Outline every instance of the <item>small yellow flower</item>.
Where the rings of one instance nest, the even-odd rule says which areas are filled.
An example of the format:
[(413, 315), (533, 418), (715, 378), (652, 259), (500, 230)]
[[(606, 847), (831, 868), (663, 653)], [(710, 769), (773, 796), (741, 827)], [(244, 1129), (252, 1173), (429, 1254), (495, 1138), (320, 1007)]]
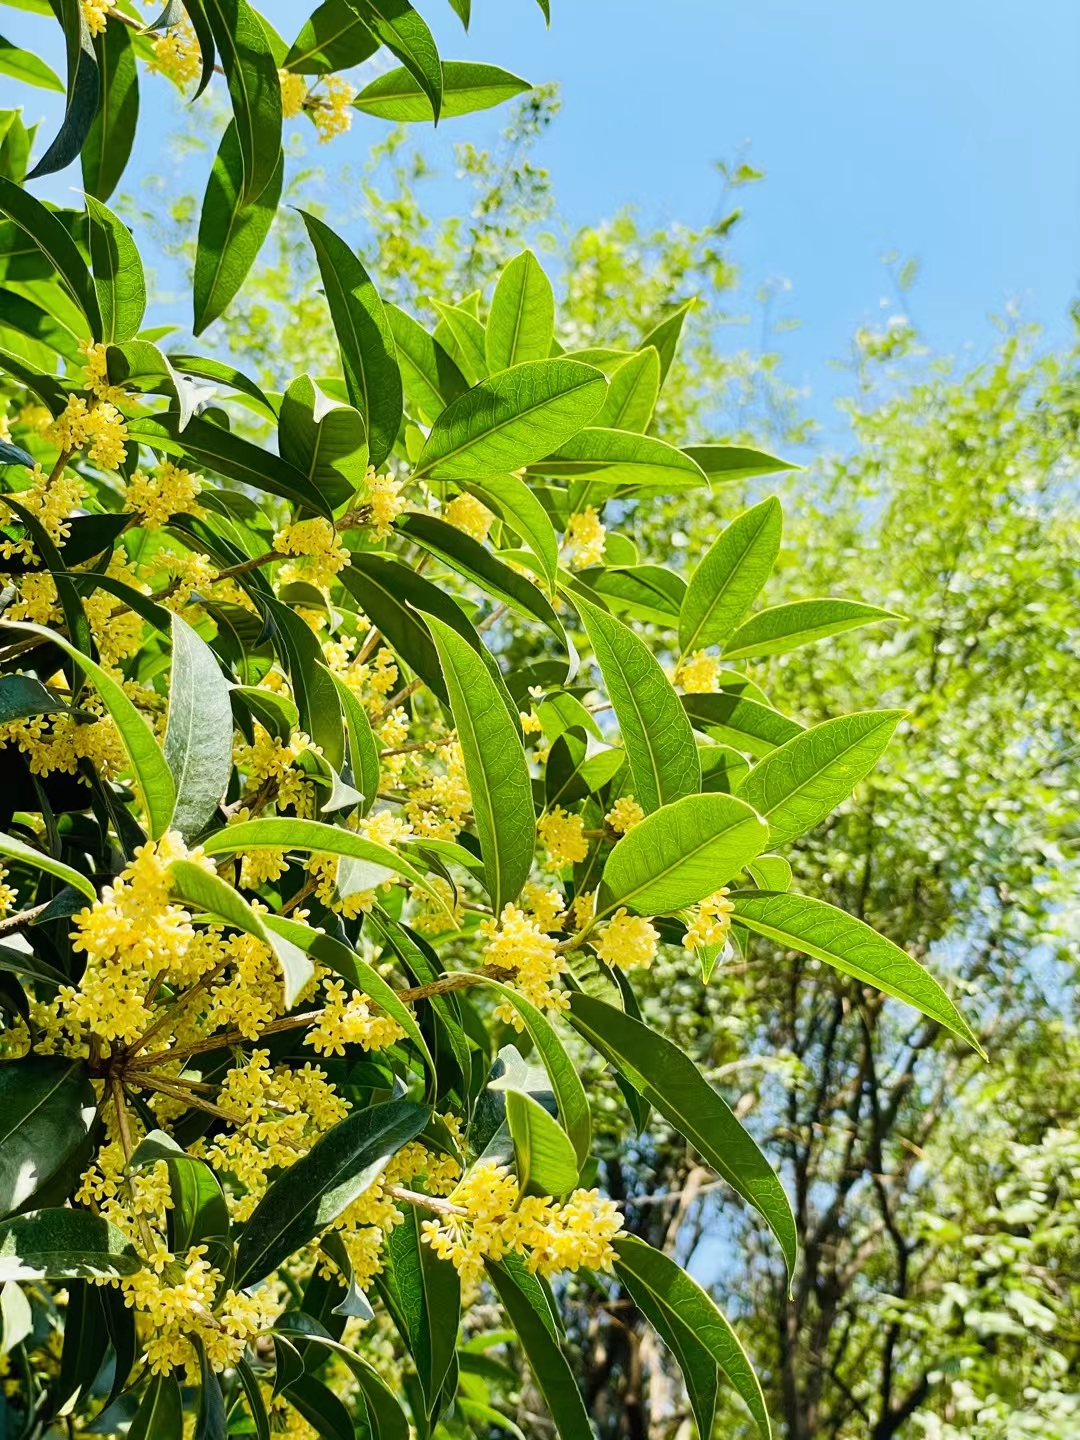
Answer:
[(492, 512), (471, 494), (463, 493), (453, 499), (443, 510), (443, 519), (481, 543), (485, 541), (494, 518)]
[(194, 503), (202, 487), (202, 477), (194, 474), (166, 459), (151, 476), (136, 468), (126, 487), (124, 509), (139, 515), (142, 527), (149, 531), (158, 530), (176, 514), (198, 512), (198, 507)]
[(281, 554), (298, 557), (295, 563), (284, 568), (281, 579), (284, 584), (295, 580), (304, 580), (319, 588), (329, 588), (336, 576), (349, 562), (349, 552), (342, 544), (333, 523), (323, 516), (289, 524), (273, 536), (273, 548)]
[(112, 0), (81, 0), (81, 12), (88, 29), (92, 35), (99, 35), (105, 30), (108, 16), (113, 9)]
[(598, 956), (609, 965), (616, 965), (625, 970), (637, 968), (649, 969), (656, 954), (659, 934), (646, 917), (629, 915), (625, 908), (620, 908), (604, 927), (595, 945)]
[(605, 817), (605, 821), (609, 828), (617, 834), (625, 834), (644, 818), (644, 812), (642, 808), (634, 799), (632, 795), (626, 795), (620, 797)]
[[(555, 939), (544, 933), (538, 920), (509, 903), (504, 907), (499, 920), (485, 919), (481, 924), (481, 932), (488, 940), (484, 953), (485, 963), (513, 973), (515, 986), (525, 998), (541, 1009), (565, 1010), (570, 998), (558, 983), (564, 965)], [(494, 1013), (520, 1030), (523, 1023), (509, 1002), (503, 1002)]]
[(194, 29), (185, 15), (178, 24), (172, 27), (164, 34), (156, 36), (152, 41), (153, 59), (149, 66), (169, 78), (181, 89), (199, 77), (202, 67), (201, 49)]
[(307, 95), (307, 85), (302, 75), (286, 70), (279, 70), (278, 74), (281, 90), (282, 114), (285, 119), (294, 118), (302, 112)]
[(734, 905), (728, 898), (729, 890), (723, 887), (702, 901), (691, 912), (692, 918), (683, 939), (683, 945), (688, 949), (724, 945), (730, 931)]
[(350, 129), (352, 116), (352, 102), (356, 94), (354, 88), (340, 76), (330, 75), (324, 77), (324, 94), (317, 97), (309, 95), (309, 107), (319, 135), (319, 143), (326, 143)]
[(606, 531), (595, 508), (588, 505), (583, 512), (571, 516), (566, 529), (566, 542), (572, 553), (572, 562), (575, 569), (585, 568), (603, 563)]
[(369, 466), (365, 482), (365, 502), (370, 505), (374, 539), (381, 540), (389, 537), (395, 519), (406, 509), (406, 502), (400, 498), (401, 485), (389, 475), (377, 475), (373, 467)]
[(715, 693), (718, 689), (719, 675), (722, 667), (719, 658), (699, 650), (681, 664), (676, 675), (676, 680), (687, 693)]
[(542, 840), (548, 851), (548, 867), (553, 870), (560, 870), (565, 867), (585, 860), (588, 854), (588, 844), (583, 833), (583, 822), (580, 815), (568, 814), (562, 807), (556, 806), (539, 821), (538, 828)]

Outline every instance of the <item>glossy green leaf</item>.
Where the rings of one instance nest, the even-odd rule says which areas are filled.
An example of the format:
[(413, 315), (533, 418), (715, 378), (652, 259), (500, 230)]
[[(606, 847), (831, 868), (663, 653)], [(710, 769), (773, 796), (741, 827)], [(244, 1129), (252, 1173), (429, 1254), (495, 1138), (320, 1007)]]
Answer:
[(468, 383), (456, 364), (441, 344), (413, 317), (396, 305), (388, 304), (385, 309), (395, 343), (405, 394), (409, 401), (429, 422), (435, 420), (449, 402), (466, 392)]
[(242, 198), (245, 204), (257, 200), (272, 182), (281, 162), (282, 105), (277, 67), (265, 29), (256, 11), (244, 0), (202, 0), (202, 5), (226, 76), (242, 162)]
[(350, 402), (363, 416), (367, 426), (371, 465), (381, 467), (396, 441), (403, 408), (403, 391), (392, 331), (380, 297), (360, 260), (339, 236), (315, 216), (300, 211), (317, 259), (339, 347)]
[(0, 36), (0, 75), (34, 86), (63, 93), (65, 86), (53, 70), (35, 54), (17, 46)]
[(459, 1327), (460, 1289), (457, 1274), (450, 1262), (438, 1259), (431, 1247), (421, 1239), (422, 1214), (413, 1207), (405, 1207), (403, 1222), (388, 1233), (383, 1252), (383, 1269), (375, 1281), (380, 1295), (414, 1362), (427, 1410), (433, 1410), (453, 1360)]
[(190, 841), (210, 823), (224, 798), (232, 771), (232, 718), (229, 688), (213, 651), (178, 614), (172, 621), (173, 662), (164, 753), (176, 787), (176, 806), (171, 825)]
[(242, 372), (223, 362), (206, 357), (180, 354), (170, 352), (167, 358), (175, 371), (205, 379), (237, 393), (262, 417), (277, 423), (278, 411), (257, 384)]
[(667, 491), (704, 485), (706, 478), (694, 461), (682, 451), (658, 438), (629, 431), (588, 426), (564, 442), (533, 467), (539, 473), (552, 476), (587, 477), (613, 489), (630, 490), (645, 487), (662, 487)]
[[(491, 108), (531, 88), (528, 82), (494, 65), (475, 62), (444, 61), (442, 66), (443, 82), (441, 118), (449, 118)], [(433, 121), (432, 103), (408, 69), (396, 68), (377, 77), (364, 88), (353, 102), (356, 108), (368, 114), (397, 123)]]
[(609, 854), (604, 870), (605, 888), (611, 894), (604, 905), (607, 910), (623, 904), (638, 913), (650, 915), (671, 913), (696, 903), (718, 890), (760, 853), (768, 840), (768, 826), (744, 801), (728, 795), (714, 793), (688, 796), (653, 812), (622, 837)]
[(721, 532), (697, 566), (690, 580), (679, 618), (679, 640), (684, 655), (726, 641), (742, 620), (773, 569), (780, 548), (782, 529), (782, 511), (778, 499), (771, 497), (742, 514)]
[(170, 413), (132, 420), (128, 427), (129, 437), (173, 456), (188, 458), (194, 468), (204, 469), (260, 490), (283, 497), (318, 514), (329, 515), (329, 508), (323, 496), (304, 474), (281, 458), (205, 419), (195, 417), (180, 431), (177, 416)]
[(485, 349), (488, 372), (493, 373), (523, 362), (547, 359), (554, 335), (554, 293), (550, 281), (533, 253), (526, 249), (503, 268), (493, 295), (485, 333)]
[(683, 694), (681, 701), (694, 726), (719, 741), (756, 756), (764, 755), (801, 733), (804, 727), (770, 707), (736, 693)]
[[(698, 1346), (707, 1353), (744, 1400), (766, 1440), (772, 1434), (762, 1389), (749, 1359), (730, 1324), (705, 1291), (671, 1258), (634, 1235), (623, 1235), (614, 1242), (617, 1253), (616, 1273), (634, 1296), (641, 1295), (659, 1313), (675, 1340), (676, 1354), (689, 1385), (693, 1372), (686, 1353)], [(702, 1427), (699, 1419), (700, 1434), (711, 1435), (711, 1428)]]
[(77, 663), (93, 684), (115, 723), (134, 775), (150, 825), (152, 838), (157, 838), (169, 828), (175, 805), (175, 788), (166, 760), (150, 727), (128, 697), (120, 683), (63, 637), (43, 627), (23, 622), (8, 622), (8, 628), (40, 636), (55, 643)]
[[(0, 212), (14, 222), (53, 268), (61, 285), (84, 316), (96, 341), (103, 338), (102, 319), (96, 292), (90, 272), (74, 240), (56, 215), (34, 196), (5, 177), (0, 176)], [(96, 64), (93, 80), (96, 86)]]
[(253, 198), (246, 198), (244, 162), (235, 120), (224, 131), (209, 177), (201, 211), (193, 281), (194, 335), (198, 335), (223, 314), (241, 288), (269, 231), (280, 200), (284, 171), (284, 154), (279, 152), (277, 163), (261, 192)]
[(830, 814), (876, 764), (906, 711), (884, 710), (835, 717), (805, 731), (774, 750), (751, 770), (737, 792), (769, 822), (769, 843), (778, 847), (811, 829)]
[(660, 383), (660, 361), (658, 352), (651, 346), (636, 353), (615, 369), (610, 378), (609, 390), (604, 405), (596, 417), (596, 427), (625, 431), (644, 432), (650, 423), (659, 393)]
[(348, 1409), (334, 1392), (325, 1384), (311, 1375), (304, 1373), (290, 1384), (283, 1393), (285, 1397), (323, 1440), (355, 1440), (356, 1431)]
[(345, 757), (345, 735), (337, 691), (331, 672), (322, 662), (322, 651), (309, 625), (286, 604), (270, 595), (265, 595), (262, 602), (274, 622), (276, 647), (287, 668), (298, 708), (301, 728), (319, 748), (326, 762), (340, 773)]
[(434, 39), (425, 21), (407, 0), (348, 0), (352, 7), (372, 32), (403, 64), (415, 79), (431, 106), (433, 119), (437, 123), (441, 111), (443, 95), (443, 69)]
[(513, 1141), (518, 1181), (523, 1193), (531, 1186), (540, 1193), (560, 1197), (566, 1194), (578, 1183), (579, 1169), (574, 1149), (565, 1131), (531, 1095), (508, 1086), (505, 1091), (506, 1118)]
[(574, 361), (558, 359), (527, 362), (484, 380), (449, 405), (433, 426), (414, 473), (438, 479), (478, 479), (507, 472), (528, 464), (564, 443), (592, 418), (605, 397), (606, 383), (601, 372)]
[(334, 1220), (370, 1185), (394, 1154), (424, 1128), (429, 1112), (423, 1107), (402, 1099), (354, 1112), (327, 1132), (270, 1186), (246, 1224), (237, 1252), (235, 1285), (240, 1289), (263, 1279)]
[(107, 25), (103, 32), (94, 38), (94, 50), (97, 58), (100, 84), (98, 107), (81, 151), (83, 186), (87, 194), (105, 202), (112, 195), (127, 165), (133, 148), (139, 112), (139, 88), (135, 46), (129, 29), (121, 24)]
[(91, 881), (84, 875), (46, 853), (35, 848), (14, 836), (0, 834), (0, 855), (10, 858), (52, 875), (74, 887), (90, 901), (97, 900), (97, 893)]
[(55, 1207), (26, 1213), (0, 1223), (0, 1282), (48, 1279), (109, 1278), (133, 1274), (142, 1268), (142, 1261), (124, 1234), (103, 1218), (84, 1211)]
[(83, 146), (95, 115), (99, 99), (99, 81), (97, 59), (88, 27), (78, 0), (56, 0), (54, 11), (64, 33), (67, 70), (65, 110), (60, 129), (42, 157), (26, 176), (27, 180), (58, 172), (73, 162)]
[(940, 985), (925, 968), (894, 943), (854, 917), (825, 902), (798, 894), (749, 891), (733, 893), (736, 919), (749, 930), (763, 935), (782, 947), (803, 952), (860, 981), (909, 1004), (965, 1040), (980, 1054), (984, 1053), (978, 1039)]
[(72, 365), (84, 363), (79, 336), (49, 314), (47, 310), (22, 295), (7, 289), (0, 289), (0, 326), (12, 330), (55, 351)]
[(275, 1332), (302, 1337), (340, 1359), (353, 1375), (362, 1392), (374, 1433), (374, 1440), (409, 1440), (409, 1423), (391, 1389), (371, 1364), (346, 1346), (335, 1340), (318, 1321), (303, 1312), (286, 1312), (275, 1324)]
[(783, 1186), (758, 1147), (719, 1094), (706, 1081), (694, 1063), (681, 1050), (656, 1031), (618, 1009), (580, 992), (571, 996), (571, 1015), (576, 1028), (694, 1147), (704, 1160), (762, 1215), (780, 1243), (790, 1275), (796, 1259), (798, 1240), (793, 1214)]
[(467, 779), (472, 798), (475, 825), (485, 865), (488, 891), (496, 914), (517, 897), (529, 873), (535, 844), (535, 822), (528, 765), (519, 735), (482, 660), (460, 635), (437, 618), (427, 619), (439, 657), (463, 754)]
[(660, 383), (663, 385), (674, 359), (686, 317), (693, 305), (693, 301), (686, 301), (663, 319), (642, 338), (638, 349), (655, 348), (660, 359)]
[(97, 1103), (84, 1061), (44, 1055), (27, 1055), (17, 1064), (0, 1065), (0, 1216), (23, 1207), (71, 1167), (86, 1143)]
[(199, 1400), (192, 1440), (220, 1440), (226, 1433), (226, 1413), (221, 1383), (209, 1360), (205, 1345), (200, 1338), (192, 1336), (191, 1341), (200, 1359), (200, 1375)]
[(363, 797), (360, 809), (360, 814), (366, 814), (374, 802), (378, 789), (381, 771), (379, 751), (367, 712), (354, 693), (344, 682), (335, 675), (334, 679), (346, 724), (349, 740), (349, 754), (353, 781)]
[(134, 337), (142, 324), (146, 303), (145, 279), (141, 259), (132, 236), (123, 221), (91, 194), (86, 195), (86, 205), (89, 221), (89, 241), (95, 287), (101, 315), (103, 340), (108, 343), (121, 343)]
[(272, 1440), (272, 1434), (264, 1398), (254, 1371), (246, 1359), (241, 1357), (236, 1366), (237, 1374), (242, 1388), (257, 1440)]
[(783, 891), (790, 889), (792, 878), (792, 867), (784, 857), (776, 855), (760, 855), (746, 867), (758, 888), (766, 890)]
[(684, 452), (699, 465), (712, 483), (727, 483), (788, 470), (796, 470), (800, 467), (763, 452), (743, 447), (717, 444), (706, 444), (683, 447)]
[(618, 619), (576, 595), (574, 600), (591, 644), (618, 722), (633, 777), (633, 794), (646, 813), (700, 790), (701, 772), (692, 728), (680, 701), (660, 665), (645, 642)]
[(432, 608), (427, 581), (399, 561), (382, 556), (358, 553), (353, 556), (353, 565), (341, 573), (339, 578), (393, 649), (445, 704), (448, 698), (437, 654), (426, 623), (417, 612), (416, 607)]
[(171, 1372), (152, 1376), (127, 1433), (127, 1440), (182, 1440), (184, 1429), (183, 1405), (179, 1383), (174, 1374)]
[(260, 940), (273, 951), (281, 969), (285, 1007), (290, 1009), (311, 979), (315, 969), (307, 956), (286, 937), (269, 928), (262, 915), (250, 906), (236, 889), (195, 861), (177, 860), (170, 865), (170, 877), (175, 896), (195, 909), (204, 911), (227, 924)]
[(455, 306), (433, 299), (433, 306), (441, 317), (435, 331), (435, 339), (446, 349), (471, 385), (487, 376), (485, 329), (474, 312), (461, 306)]
[(757, 612), (736, 629), (725, 642), (723, 652), (725, 659), (785, 654), (824, 638), (880, 621), (903, 618), (892, 612), (860, 602), (832, 598), (796, 601)]
[(286, 390), (281, 403), (279, 422), (279, 449), (282, 457), (305, 474), (335, 508), (349, 499), (364, 483), (368, 460), (367, 432), (362, 415), (352, 407), (331, 400), (305, 375), (293, 381)]
[(324, 0), (305, 23), (287, 55), (282, 68), (301, 74), (323, 75), (350, 68), (371, 57), (378, 49), (380, 43), (345, 0)]
[(488, 1261), (488, 1275), (511, 1324), (519, 1337), (531, 1370), (561, 1440), (592, 1440), (593, 1431), (572, 1370), (558, 1343), (506, 1265)]
[(509, 526), (516, 530), (538, 561), (551, 593), (555, 591), (558, 575), (558, 539), (546, 510), (526, 484), (517, 475), (489, 476), (482, 481), (462, 481), (462, 487), (481, 501)]

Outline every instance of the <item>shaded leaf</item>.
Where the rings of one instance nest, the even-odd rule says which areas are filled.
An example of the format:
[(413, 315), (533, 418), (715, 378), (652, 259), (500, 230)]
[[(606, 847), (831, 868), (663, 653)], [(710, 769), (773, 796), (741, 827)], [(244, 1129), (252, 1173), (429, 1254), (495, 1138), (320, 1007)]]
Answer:
[(9, 1280), (64, 1279), (114, 1277), (132, 1274), (142, 1268), (142, 1261), (123, 1233), (101, 1217), (85, 1211), (57, 1208), (27, 1213), (0, 1223), (0, 1284)]

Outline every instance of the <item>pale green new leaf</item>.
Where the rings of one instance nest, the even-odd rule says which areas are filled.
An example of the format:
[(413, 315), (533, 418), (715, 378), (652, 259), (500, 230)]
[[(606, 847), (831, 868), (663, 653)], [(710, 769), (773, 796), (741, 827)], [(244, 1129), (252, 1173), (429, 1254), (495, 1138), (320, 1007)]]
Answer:
[(905, 951), (861, 921), (825, 902), (798, 894), (748, 891), (732, 894), (736, 918), (746, 928), (763, 935), (784, 948), (798, 950), (911, 1005), (965, 1040), (982, 1055), (980, 1042), (937, 981)]
[(770, 497), (739, 516), (717, 537), (691, 576), (679, 618), (679, 638), (683, 655), (724, 641), (738, 626), (770, 574), (779, 552), (782, 529), (782, 511), (778, 499)]
[(91, 901), (96, 900), (97, 894), (91, 881), (73, 868), (36, 849), (14, 836), (0, 834), (0, 855), (26, 864), (52, 875), (77, 889)]
[(525, 466), (564, 443), (590, 420), (602, 402), (608, 385), (601, 371), (564, 358), (526, 362), (484, 380), (449, 405), (433, 426), (413, 474), (440, 479), (483, 479)]
[(94, 281), (102, 318), (103, 340), (108, 343), (121, 343), (134, 337), (142, 323), (146, 302), (145, 278), (138, 250), (127, 226), (103, 203), (89, 194), (85, 197), (89, 223), (89, 246), (92, 260)]
[(485, 350), (488, 371), (493, 373), (522, 362), (545, 359), (549, 356), (554, 332), (554, 294), (550, 281), (533, 253), (527, 249), (506, 265), (501, 273), (494, 292), (485, 333)]
[(797, 601), (765, 609), (753, 615), (728, 637), (722, 649), (725, 659), (785, 654), (821, 639), (880, 621), (902, 619), (898, 614), (861, 602), (830, 598)]
[(427, 622), (438, 653), (463, 754), (467, 779), (472, 798), (475, 824), (485, 865), (487, 887), (496, 914), (517, 897), (529, 873), (535, 844), (535, 819), (528, 764), (518, 732), (481, 657), (455, 630), (429, 614)]
[(899, 710), (863, 712), (832, 718), (798, 735), (770, 753), (750, 771), (736, 791), (769, 823), (769, 844), (781, 845), (813, 828), (835, 808), (873, 768), (905, 713)]
[(651, 421), (660, 389), (660, 362), (658, 352), (650, 346), (631, 356), (612, 373), (607, 398), (596, 418), (597, 427), (644, 433)]
[(703, 900), (728, 882), (764, 849), (769, 834), (765, 822), (742, 800), (720, 792), (688, 796), (653, 812), (629, 830), (610, 851), (603, 873), (605, 912), (622, 905), (646, 916), (671, 913)]
[(576, 1186), (579, 1175), (579, 1168), (573, 1147), (564, 1130), (533, 1097), (522, 1091), (507, 1086), (505, 1091), (506, 1105), (506, 1118), (514, 1146), (518, 1182), (523, 1194), (530, 1186), (544, 1194), (561, 1197)]
[[(449, 118), (491, 108), (531, 88), (528, 82), (494, 65), (468, 61), (443, 61), (443, 84), (441, 118)], [(356, 108), (368, 114), (397, 123), (433, 121), (434, 115), (430, 100), (407, 69), (399, 67), (374, 78), (352, 102)]]
[(573, 598), (592, 646), (617, 718), (633, 776), (633, 795), (647, 813), (700, 790), (701, 773), (694, 733), (680, 700), (648, 646), (621, 621), (574, 593)]

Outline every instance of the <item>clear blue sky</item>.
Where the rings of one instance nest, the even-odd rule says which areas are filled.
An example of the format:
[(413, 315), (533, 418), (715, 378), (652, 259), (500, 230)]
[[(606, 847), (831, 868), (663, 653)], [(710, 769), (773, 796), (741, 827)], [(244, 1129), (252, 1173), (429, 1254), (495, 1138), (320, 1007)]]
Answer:
[[(747, 216), (736, 249), (750, 282), (789, 281), (783, 309), (802, 325), (782, 340), (789, 379), (812, 388), (811, 408), (822, 415), (837, 384), (830, 362), (843, 354), (855, 326), (882, 316), (881, 300), (890, 292), (881, 258), (888, 250), (919, 259), (921, 271), (909, 310), (936, 350), (984, 352), (993, 334), (989, 316), (1012, 300), (1059, 339), (1068, 333), (1067, 306), (1080, 289), (1080, 9), (1073, 0), (1038, 0), (1025, 7), (999, 0), (676, 0), (553, 0), (550, 32), (532, 0), (475, 0), (472, 34), (464, 36), (445, 0), (425, 0), (445, 57), (493, 60), (535, 81), (557, 80), (565, 105), (536, 157), (553, 173), (561, 210), (572, 223), (595, 221), (630, 201), (652, 220), (698, 223), (716, 217), (719, 181), (710, 163), (748, 146), (748, 156), (769, 178), (744, 193)], [(17, 44), (59, 29), (41, 18), (0, 7), (0, 31)], [(499, 129), (499, 112), (447, 123), (438, 147), (463, 138), (486, 142)], [(55, 119), (53, 96), (2, 80), (3, 100)], [(264, 10), (290, 40), (307, 5), (269, 0)], [(162, 105), (140, 142), (137, 170), (151, 166), (168, 106)], [(333, 153), (362, 144), (376, 122), (359, 120)], [(76, 167), (43, 189), (55, 196), (80, 181)]]

